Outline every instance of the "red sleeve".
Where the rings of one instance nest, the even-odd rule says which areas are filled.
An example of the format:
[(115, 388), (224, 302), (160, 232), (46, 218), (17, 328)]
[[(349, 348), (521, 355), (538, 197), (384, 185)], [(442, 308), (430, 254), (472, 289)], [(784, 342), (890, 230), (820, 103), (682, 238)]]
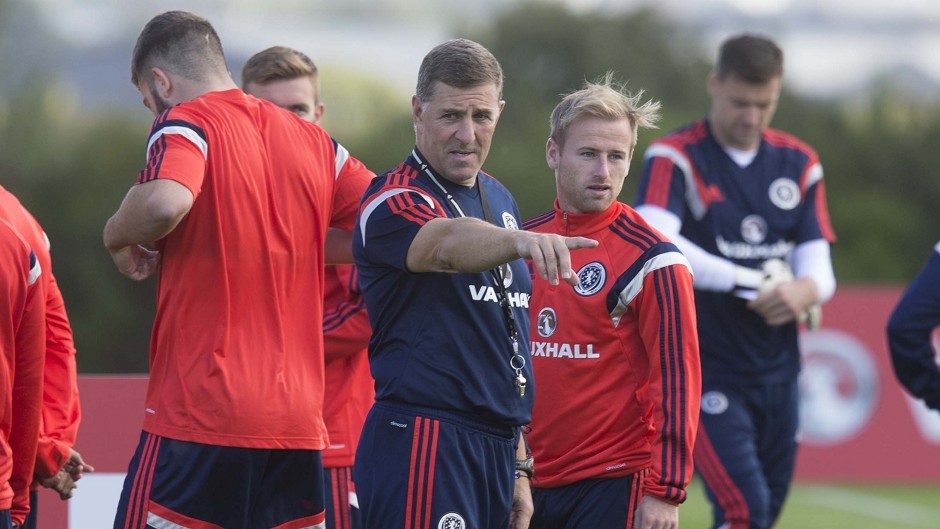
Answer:
[(686, 490), (693, 473), (693, 448), (698, 422), (701, 387), (701, 376), (691, 273), (687, 265), (673, 264), (652, 270), (645, 277), (638, 308), (642, 338), (649, 355), (650, 367), (649, 394), (653, 404), (653, 425), (657, 434), (652, 444), (652, 466), (646, 484), (646, 494), (673, 504), (681, 503), (686, 497)]
[(80, 421), (80, 410), (77, 383), (77, 371), (72, 332), (61, 293), (53, 276), (48, 279), (46, 297), (46, 331), (45, 336), (46, 352), (43, 388), (42, 419), (40, 432), (35, 474), (44, 478), (51, 477), (63, 467), (70, 455), (70, 448), (74, 446)]
[(352, 355), (366, 349), (371, 335), (371, 328), (363, 297), (358, 285), (358, 269), (354, 266), (346, 265), (328, 266), (326, 270), (326, 283), (336, 283), (329, 286), (325, 297), (323, 326), (325, 356), (328, 361)]
[(336, 143), (337, 179), (336, 190), (334, 195), (330, 227), (346, 230), (353, 230), (360, 202), (370, 182), (376, 176), (362, 162), (350, 156), (346, 150), (340, 145)]
[(198, 198), (205, 175), (208, 147), (204, 134), (200, 128), (184, 120), (169, 120), (155, 125), (149, 139), (147, 154), (147, 164), (138, 177), (137, 183), (142, 184), (158, 178), (174, 180), (188, 188), (194, 196)]
[(11, 512), (14, 523), (22, 525), (29, 510), (29, 489), (33, 475), (39, 434), (42, 394), (43, 365), (45, 346), (45, 326), (44, 291), (40, 282), (36, 280), (29, 289), (23, 316), (16, 331), (15, 342), (15, 374), (12, 387), (13, 419), (9, 441), (13, 457), (13, 469), (10, 481), (14, 496)]

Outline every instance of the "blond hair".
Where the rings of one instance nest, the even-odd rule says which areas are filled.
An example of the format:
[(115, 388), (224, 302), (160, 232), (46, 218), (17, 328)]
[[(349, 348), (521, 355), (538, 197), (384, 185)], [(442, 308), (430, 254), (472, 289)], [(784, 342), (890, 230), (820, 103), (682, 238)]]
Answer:
[(627, 119), (633, 131), (633, 143), (631, 149), (636, 146), (638, 128), (655, 128), (660, 116), (661, 103), (651, 100), (642, 103), (643, 90), (633, 94), (625, 90), (625, 85), (614, 81), (614, 72), (607, 72), (603, 78), (593, 82), (586, 82), (583, 88), (565, 96), (552, 112), (550, 120), (551, 136), (559, 145), (563, 145), (565, 135), (569, 126), (576, 120), (585, 116), (589, 116), (612, 120)]

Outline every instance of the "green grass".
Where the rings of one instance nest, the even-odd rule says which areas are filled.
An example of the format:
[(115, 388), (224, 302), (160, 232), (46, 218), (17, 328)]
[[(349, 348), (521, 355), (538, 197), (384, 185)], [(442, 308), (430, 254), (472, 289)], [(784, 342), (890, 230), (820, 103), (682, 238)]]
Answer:
[[(792, 489), (782, 514), (774, 529), (933, 529), (940, 528), (940, 486), (875, 486), (848, 484), (806, 484), (797, 483)], [(710, 527), (711, 511), (700, 482), (697, 478), (690, 487), (688, 499), (680, 508), (680, 529), (704, 529)]]

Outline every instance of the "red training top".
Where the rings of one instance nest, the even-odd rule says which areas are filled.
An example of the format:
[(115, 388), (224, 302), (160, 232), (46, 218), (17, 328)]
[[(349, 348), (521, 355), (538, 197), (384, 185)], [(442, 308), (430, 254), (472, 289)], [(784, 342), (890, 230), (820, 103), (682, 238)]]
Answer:
[[(56, 474), (70, 458), (70, 448), (74, 446), (81, 417), (77, 383), (77, 371), (73, 338), (64, 302), (53, 273), (48, 239), (40, 225), (12, 193), (0, 186), (0, 218), (10, 223), (34, 251), (42, 269), (40, 280), (45, 292), (45, 353), (42, 400), (42, 414), (35, 470), (37, 476), (47, 478)], [(26, 513), (14, 510), (13, 519), (22, 525)]]
[(322, 454), (324, 468), (352, 467), (363, 424), (374, 399), (374, 384), (370, 371), (367, 347), (372, 333), (362, 294), (359, 289), (357, 268), (351, 265), (326, 266), (324, 329), (325, 372), (326, 386), (324, 405), (324, 418), (329, 435), (330, 445)]
[(701, 381), (691, 267), (680, 251), (627, 205), (615, 201), (604, 213), (579, 215), (556, 210), (529, 221), (524, 227), (530, 231), (592, 238), (599, 242), (598, 247), (571, 252), (571, 260), (581, 282), (576, 288), (564, 283), (554, 287), (540, 277), (535, 277), (531, 302), (531, 351), (537, 388), (529, 441), (536, 463), (534, 485), (540, 487), (558, 487), (586, 479), (627, 476), (649, 468), (643, 493), (674, 504), (683, 501), (693, 472), (692, 451), (698, 422)]
[(321, 324), (323, 315), (324, 245), (328, 226), (351, 230), (364, 184), (352, 176), (338, 178), (345, 170), (363, 176), (362, 165), (318, 126), (306, 122), (272, 104), (235, 90), (209, 93), (164, 111), (155, 122), (149, 139), (147, 167), (139, 174), (138, 186), (156, 178), (175, 180), (188, 188), (195, 198), (192, 208), (172, 232), (156, 243), (162, 254), (156, 314), (151, 344), (150, 371), (144, 430), (165, 437), (207, 444), (254, 448), (325, 449), (328, 440), (322, 417), (324, 380)]
[(44, 293), (40, 280), (41, 267), (35, 254), (9, 223), (0, 218), (0, 510), (10, 510), (25, 514), (29, 509), (28, 495), (35, 462), (39, 431), (42, 397), (42, 383), (45, 336)]

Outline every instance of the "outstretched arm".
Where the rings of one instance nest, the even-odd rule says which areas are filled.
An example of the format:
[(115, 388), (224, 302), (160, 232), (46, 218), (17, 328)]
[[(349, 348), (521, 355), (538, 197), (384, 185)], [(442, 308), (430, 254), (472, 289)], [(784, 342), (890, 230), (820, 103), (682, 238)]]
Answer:
[(578, 283), (577, 277), (571, 267), (570, 251), (582, 248), (591, 248), (597, 245), (596, 241), (580, 237), (564, 237), (552, 234), (543, 234), (500, 228), (479, 219), (471, 218), (437, 218), (429, 221), (423, 226), (414, 239), (407, 254), (407, 267), (413, 272), (481, 272), (520, 258), (532, 260), (538, 274), (556, 286), (562, 280), (574, 286)]
[(763, 276), (759, 270), (739, 266), (727, 259), (710, 253), (681, 235), (682, 221), (677, 215), (661, 207), (644, 204), (636, 207), (636, 211), (679, 248), (689, 261), (695, 274), (694, 285), (697, 289), (722, 292), (729, 292), (739, 289), (754, 291), (760, 286)]

